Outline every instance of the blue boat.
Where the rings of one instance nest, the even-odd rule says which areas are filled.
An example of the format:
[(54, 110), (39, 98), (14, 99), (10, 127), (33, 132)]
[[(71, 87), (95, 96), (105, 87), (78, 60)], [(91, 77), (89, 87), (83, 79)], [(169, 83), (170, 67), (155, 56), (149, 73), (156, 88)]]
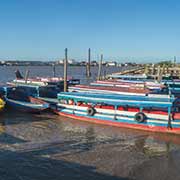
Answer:
[[(17, 87), (25, 91), (28, 95), (44, 101), (50, 103), (50, 105), (55, 105), (57, 102), (57, 95), (58, 93), (63, 91), (64, 89), (64, 82), (62, 78), (58, 77), (51, 77), (43, 78), (45, 77), (27, 78), (23, 78), (23, 77), (19, 71), (17, 69), (16, 74), (16, 79), (10, 82), (7, 82), (7, 85), (11, 87)], [(79, 79), (69, 78), (67, 81), (68, 85), (76, 85), (80, 84), (80, 80)]]
[(33, 112), (31, 113), (40, 112), (46, 110), (49, 108), (49, 104), (46, 102), (33, 97), (28, 95), (22, 88), (18, 87), (6, 87), (4, 88), (5, 92), (5, 99), (7, 107), (8, 107), (15, 110), (27, 112)]
[(42, 100), (49, 103), (53, 105), (57, 103), (57, 94), (62, 91), (62, 89), (58, 87), (56, 86), (58, 85), (45, 85), (47, 86), (43, 85), (44, 86), (37, 84), (33, 84), (19, 83), (13, 84), (7, 83), (11, 86), (9, 87), (14, 87), (19, 88), (28, 94), (28, 96), (34, 97), (38, 99)]
[[(157, 80), (154, 80), (158, 77), (154, 75), (155, 76), (139, 75), (121, 75), (117, 73), (114, 74), (110, 75), (109, 76), (110, 79), (115, 79), (120, 82), (133, 83), (141, 83), (156, 82), (157, 84)], [(173, 76), (170, 75), (166, 76), (162, 76), (161, 81), (158, 83), (162, 83), (161, 84), (166, 86), (176, 94), (180, 94), (178, 91), (180, 91), (180, 80), (178, 76)]]
[(132, 96), (105, 94), (100, 94), (82, 93), (73, 92), (69, 93), (58, 93), (58, 103), (54, 112), (60, 115), (79, 120), (108, 125), (137, 129), (151, 131), (156, 132), (160, 132), (180, 134), (180, 99), (173, 96), (168, 98), (157, 98), (142, 96)]

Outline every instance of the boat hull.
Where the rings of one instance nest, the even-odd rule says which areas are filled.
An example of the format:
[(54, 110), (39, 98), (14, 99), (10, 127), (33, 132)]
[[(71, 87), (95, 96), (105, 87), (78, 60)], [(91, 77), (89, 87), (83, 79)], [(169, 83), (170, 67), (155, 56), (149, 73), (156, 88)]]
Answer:
[(109, 87), (103, 86), (92, 86), (82, 85), (78, 85), (76, 86), (72, 86), (68, 88), (69, 92), (73, 92), (90, 93), (107, 94), (117, 94), (122, 95), (143, 96), (154, 97), (169, 98), (169, 95), (163, 94), (159, 94), (158, 91), (154, 91), (145, 90), (138, 88), (132, 88), (134, 89), (126, 88)]
[(118, 80), (120, 81), (112, 80), (104, 80), (99, 81), (96, 81), (91, 83), (91, 85), (100, 86), (116, 87), (132, 88), (143, 88), (145, 87), (152, 90), (158, 90), (158, 89), (160, 90), (163, 86), (164, 85), (152, 82), (146, 82), (132, 81)]
[(159, 127), (153, 126), (155, 127), (140, 125), (135, 125), (126, 123), (114, 122), (109, 122), (105, 120), (100, 120), (95, 118), (91, 118), (82, 116), (79, 116), (71, 114), (65, 113), (58, 111), (54, 110), (55, 113), (61, 116), (64, 116), (72, 119), (88, 122), (98, 124), (107, 125), (123, 128), (127, 128), (140, 130), (153, 132), (160, 133), (178, 134), (180, 135), (180, 128), (172, 128), (172, 129), (165, 127)]
[(20, 111), (32, 113), (40, 112), (45, 110), (49, 108), (49, 104), (48, 103), (38, 104), (25, 102), (21, 101), (13, 100), (6, 98), (6, 102), (7, 106), (13, 109)]
[[(130, 118), (125, 114), (123, 118), (119, 118), (119, 116), (116, 120), (114, 119), (113, 118), (113, 114), (109, 115), (103, 115), (103, 113), (98, 113), (93, 116), (91, 116), (87, 115), (86, 111), (83, 112), (83, 107), (80, 107), (78, 108), (82, 110), (72, 110), (73, 105), (71, 108), (63, 107), (58, 107), (55, 109), (54, 110), (55, 113), (61, 115), (59, 116), (63, 116), (77, 120), (84, 121), (92, 123), (107, 125), (119, 127), (124, 128), (138, 129), (139, 130), (155, 132), (162, 133), (176, 134), (180, 134), (180, 120), (176, 120), (173, 122), (172, 123), (172, 127), (170, 128), (168, 128), (168, 121), (165, 117), (167, 116), (165, 115), (157, 115), (157, 118), (150, 118), (154, 120), (151, 120), (147, 123), (139, 123), (134, 120), (134, 118), (131, 118), (131, 121), (129, 121)], [(163, 119), (164, 117), (164, 120), (159, 121), (160, 116)], [(109, 111), (109, 110), (103, 110), (105, 111)], [(111, 110), (110, 111), (114, 111), (115, 110)]]

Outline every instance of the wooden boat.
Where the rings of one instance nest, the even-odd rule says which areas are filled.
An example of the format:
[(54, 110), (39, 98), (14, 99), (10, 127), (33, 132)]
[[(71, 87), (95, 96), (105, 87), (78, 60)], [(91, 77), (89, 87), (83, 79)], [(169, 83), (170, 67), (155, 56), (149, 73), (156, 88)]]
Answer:
[(5, 102), (1, 97), (0, 100), (0, 112), (3, 111), (3, 110), (5, 106)]
[[(62, 78), (56, 77), (46, 77), (48, 78), (41, 77), (37, 77), (35, 78), (28, 78), (27, 80), (23, 79), (16, 79), (11, 82), (8, 83), (10, 84), (14, 84), (12, 85), (19, 83), (17, 84), (22, 84), (22, 85), (26, 84), (33, 85), (45, 86), (50, 85), (57, 85), (58, 87), (62, 87), (63, 89), (63, 85), (64, 81)], [(73, 85), (80, 84), (80, 80), (79, 79), (75, 79), (69, 78), (67, 81), (68, 85)]]
[[(7, 82), (7, 85), (13, 87), (17, 87), (29, 94), (28, 95), (44, 101), (49, 103), (53, 105), (57, 103), (57, 94), (62, 91), (64, 90), (64, 82), (63, 78), (59, 77), (43, 77), (27, 78), (23, 78), (23, 77), (19, 71), (17, 69), (16, 74), (16, 79), (10, 82)], [(68, 77), (68, 81), (67, 79), (68, 85), (76, 85), (80, 83), (80, 81), (79, 79), (75, 79), (71, 77)]]
[(8, 106), (19, 111), (30, 112), (34, 113), (36, 112), (40, 112), (45, 110), (49, 108), (49, 104), (41, 100), (41, 102), (39, 99), (31, 97), (29, 97), (29, 102), (25, 101), (16, 100), (8, 98), (6, 98), (6, 100), (7, 106)]
[(134, 75), (123, 75), (116, 73), (114, 73), (110, 75), (109, 74), (108, 78), (113, 79), (129, 80), (137, 80), (135, 81), (140, 80), (141, 81), (149, 79), (148, 78), (148, 76), (144, 74)]
[[(116, 73), (112, 73), (114, 74), (108, 75), (109, 80), (110, 79), (117, 79), (124, 80), (139, 81), (155, 81), (153, 80), (157, 79), (157, 75), (153, 75), (139, 74), (134, 75), (128, 74), (124, 75)], [(178, 76), (174, 76), (169, 74), (165, 75), (162, 75), (161, 77), (161, 81), (166, 81), (179, 80), (179, 77)]]
[(70, 86), (68, 89), (69, 92), (87, 92), (91, 93), (106, 94), (112, 94), (129, 95), (136, 95), (143, 96), (156, 97), (160, 97), (169, 98), (169, 90), (167, 88), (163, 88), (160, 90), (152, 90), (141, 88), (133, 88), (119, 87), (101, 86), (95, 86), (81, 85), (77, 85), (75, 86)]
[(24, 92), (23, 89), (15, 87), (6, 87), (5, 90), (6, 93), (5, 98), (7, 106), (13, 109), (15, 109), (19, 111), (30, 112), (38, 112), (43, 111), (49, 108), (49, 104), (46, 102), (37, 98), (32, 97), (27, 94), (27, 92)]
[(165, 75), (161, 77), (161, 81), (159, 82), (157, 82), (156, 78), (158, 77), (155, 75), (148, 76), (143, 74), (137, 75), (121, 75), (117, 73), (110, 75), (109, 76), (110, 80), (112, 81), (112, 80), (120, 82), (136, 84), (141, 84), (146, 83), (147, 88), (149, 85), (152, 88), (154, 88), (154, 86), (152, 86), (152, 83), (155, 83), (157, 85), (158, 83), (162, 85), (168, 86), (169, 89), (175, 91), (175, 92), (180, 91), (180, 80), (178, 76)]
[(147, 88), (152, 90), (155, 89), (161, 89), (165, 86), (164, 85), (160, 83), (152, 82), (145, 81), (145, 82), (138, 81), (134, 81), (118, 80), (99, 80), (101, 81), (96, 81), (91, 83), (91, 85), (102, 86), (118, 87), (131, 88)]
[(9, 84), (8, 83), (9, 87), (14, 87), (19, 88), (28, 94), (28, 96), (34, 97), (38, 99), (42, 100), (48, 103), (53, 105), (57, 103), (57, 94), (61, 92), (62, 90), (55, 85), (49, 85), (43, 86), (36, 84), (29, 84), (23, 83), (25, 84), (17, 83), (15, 84)]
[[(8, 82), (8, 84), (12, 85), (19, 84), (25, 85), (25, 84), (41, 86), (54, 85), (55, 85), (60, 88), (63, 89), (63, 87), (64, 79), (61, 77), (35, 77), (31, 78), (27, 77), (24, 78), (21, 74), (19, 70), (18, 70), (15, 72), (16, 76), (16, 80), (15, 78), (12, 82)], [(75, 85), (80, 84), (80, 79), (76, 79), (72, 77), (68, 77), (67, 80), (68, 85)]]
[(54, 111), (60, 115), (79, 120), (108, 125), (137, 129), (141, 130), (145, 130), (157, 132), (180, 134), (180, 99), (172, 97), (173, 98), (152, 98), (140, 96), (130, 96), (99, 94), (81, 93), (73, 92), (71, 93), (62, 93), (58, 94), (59, 103)]

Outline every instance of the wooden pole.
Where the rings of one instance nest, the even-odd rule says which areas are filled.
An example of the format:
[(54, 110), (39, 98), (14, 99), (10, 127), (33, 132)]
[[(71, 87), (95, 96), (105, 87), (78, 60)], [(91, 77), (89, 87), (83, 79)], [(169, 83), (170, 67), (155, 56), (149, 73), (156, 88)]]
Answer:
[(106, 69), (105, 68), (103, 73), (104, 75), (104, 81), (106, 78)]
[(68, 50), (69, 49), (65, 48), (65, 53), (64, 66), (64, 92), (67, 92), (67, 67), (68, 61), (68, 57), (67, 52), (68, 54)]
[(162, 77), (161, 74), (161, 68), (162, 67), (158, 66), (157, 74), (157, 78), (158, 82), (160, 82)]
[(165, 75), (165, 66), (167, 65), (163, 64), (162, 69), (162, 70), (161, 74), (164, 75)]
[(87, 72), (86, 73), (87, 77), (90, 77), (91, 75), (90, 69), (91, 61), (91, 49), (89, 47), (88, 52), (88, 57), (87, 68)]
[(174, 65), (173, 63), (174, 66), (173, 71), (173, 75), (177, 74), (176, 73), (175, 66), (176, 68), (176, 56), (174, 56)]
[(155, 64), (152, 64), (152, 75), (155, 75)]
[(176, 64), (176, 56), (174, 56), (174, 68)]
[(52, 66), (53, 70), (53, 77), (57, 76), (56, 75), (55, 70), (55, 64), (53, 62)]
[(26, 84), (29, 76), (29, 70), (26, 70), (25, 77), (25, 82)]
[(148, 75), (148, 65), (147, 64), (145, 65), (144, 74), (147, 75)]
[(99, 63), (98, 76), (98, 80), (102, 79), (101, 78), (102, 64), (103, 58), (103, 54), (101, 54), (101, 57)]

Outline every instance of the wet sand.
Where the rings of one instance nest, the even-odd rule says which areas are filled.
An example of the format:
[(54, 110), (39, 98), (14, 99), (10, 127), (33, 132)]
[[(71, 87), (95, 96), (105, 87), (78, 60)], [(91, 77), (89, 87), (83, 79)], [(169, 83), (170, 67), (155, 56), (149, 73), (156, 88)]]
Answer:
[(61, 117), (50, 113), (34, 114), (25, 114), (14, 112), (6, 112), (1, 115), (0, 128), (0, 179), (13, 180), (65, 179), (119, 179), (127, 179), (150, 180), (154, 179), (165, 180), (174, 180), (179, 179), (180, 161), (180, 137), (177, 136), (148, 133), (146, 132), (99, 125), (88, 123)]

